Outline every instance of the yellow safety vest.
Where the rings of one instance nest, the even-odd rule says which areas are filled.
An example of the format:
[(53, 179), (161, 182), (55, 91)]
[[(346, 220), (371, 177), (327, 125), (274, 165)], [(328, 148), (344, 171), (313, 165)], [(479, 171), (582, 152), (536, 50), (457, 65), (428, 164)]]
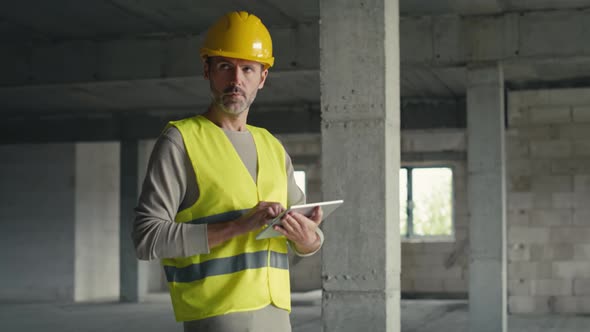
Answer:
[[(257, 230), (233, 238), (214, 248), (207, 254), (162, 260), (166, 274), (175, 315), (177, 321), (196, 320), (236, 312), (256, 310), (271, 304), (290, 311), (290, 288), (286, 239), (282, 237), (260, 240), (255, 240)], [(200, 195), (195, 205), (177, 213), (175, 221), (199, 224), (221, 222), (235, 219), (262, 201), (280, 202), (285, 207), (287, 203), (287, 181), (285, 151), (279, 141), (266, 130), (247, 125), (256, 145), (258, 164), (257, 184), (256, 184), (223, 130), (201, 115), (169, 123), (178, 129), (182, 135), (188, 156), (194, 168)]]

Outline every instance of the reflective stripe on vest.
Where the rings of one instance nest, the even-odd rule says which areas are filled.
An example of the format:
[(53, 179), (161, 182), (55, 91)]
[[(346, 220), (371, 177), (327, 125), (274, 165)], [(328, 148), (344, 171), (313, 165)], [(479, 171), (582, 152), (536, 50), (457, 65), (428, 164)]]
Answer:
[(237, 272), (247, 269), (254, 269), (266, 267), (268, 266), (281, 269), (288, 269), (288, 255), (282, 253), (270, 252), (270, 263), (268, 257), (268, 251), (257, 251), (259, 252), (245, 253), (234, 256), (215, 259), (198, 264), (194, 264), (180, 268), (169, 266), (164, 266), (166, 277), (168, 282), (181, 282), (186, 283), (202, 279), (211, 276), (226, 274)]
[[(206, 254), (162, 260), (167, 278), (176, 319), (180, 321), (196, 320), (229, 313), (255, 310), (271, 304), (290, 311), (290, 290), (286, 238), (280, 237), (256, 241), (255, 236), (261, 230), (255, 230), (231, 239), (213, 248)], [(202, 116), (169, 123), (179, 129), (196, 176), (200, 196), (193, 206), (178, 212), (174, 221), (195, 224), (208, 224), (235, 220), (255, 206), (260, 201), (272, 201), (287, 206), (287, 181), (285, 152), (280, 142), (264, 129), (248, 126), (256, 147), (258, 162), (257, 183), (253, 179), (224, 131)]]
[(208, 224), (231, 221), (240, 217), (249, 211), (249, 209), (243, 209), (245, 210), (231, 211), (213, 215), (199, 218), (186, 222), (192, 224)]

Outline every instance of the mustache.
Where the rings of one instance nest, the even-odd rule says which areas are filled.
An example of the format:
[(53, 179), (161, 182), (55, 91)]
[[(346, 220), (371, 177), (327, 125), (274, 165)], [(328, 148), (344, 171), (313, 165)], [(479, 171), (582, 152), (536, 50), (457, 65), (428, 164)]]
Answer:
[(228, 87), (223, 90), (223, 94), (229, 94), (240, 93), (241, 95), (245, 95), (245, 91), (240, 88), (236, 86), (231, 86), (229, 87)]

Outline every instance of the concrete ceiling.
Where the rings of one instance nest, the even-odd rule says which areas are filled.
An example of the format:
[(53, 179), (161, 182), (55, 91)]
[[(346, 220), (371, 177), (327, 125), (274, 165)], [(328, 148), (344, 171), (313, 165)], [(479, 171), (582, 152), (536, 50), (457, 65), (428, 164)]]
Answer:
[[(239, 0), (196, 1), (192, 0), (98, 0), (90, 1), (54, 0), (19, 0), (0, 3), (0, 41), (3, 51), (0, 55), (0, 69), (4, 74), (0, 79), (0, 110), (7, 113), (33, 112), (106, 111), (190, 109), (202, 107), (208, 103), (208, 86), (200, 75), (200, 64), (196, 55), (202, 35), (215, 19), (234, 7), (256, 13), (270, 29), (274, 39), (277, 63), (264, 90), (259, 94), (257, 105), (299, 105), (318, 104), (320, 99), (318, 30), (319, 12), (318, 0), (300, 0), (296, 1), (270, 0), (257, 1)], [(465, 96), (466, 63), (464, 54), (453, 54), (457, 43), (452, 28), (469, 24), (469, 15), (488, 15), (493, 19), (498, 13), (577, 9), (590, 7), (590, 0), (400, 0), (400, 12), (409, 22), (410, 37), (403, 31), (408, 24), (402, 24), (402, 50), (401, 95), (414, 98), (455, 98)], [(587, 58), (577, 59), (563, 67), (559, 61), (527, 64), (518, 61), (507, 64), (509, 79), (535, 80), (545, 76), (560, 79), (589, 74)], [(422, 19), (424, 15), (447, 17), (453, 22), (443, 24), (448, 38), (438, 37), (438, 20)], [(436, 55), (436, 59), (420, 58), (422, 44), (430, 45), (426, 53)], [(437, 49), (438, 40), (451, 43), (439, 47), (450, 50), (442, 53)], [(432, 42), (423, 39), (421, 28), (432, 38)], [(182, 48), (182, 52), (173, 53), (176, 48)], [(413, 21), (413, 17), (418, 17), (418, 24)], [(152, 59), (157, 52), (160, 58)], [(167, 55), (172, 58), (162, 60)]]
[(409, 16), (416, 15), (449, 14), (454, 13), (464, 15), (490, 14), (504, 12), (523, 12), (537, 10), (572, 9), (577, 8), (585, 8), (589, 6), (590, 2), (586, 0), (441, 0), (437, 1), (433, 0), (402, 0), (400, 3), (400, 14)]
[(34, 40), (95, 39), (116, 38), (141, 35), (160, 34), (199, 34), (205, 31), (214, 20), (233, 8), (240, 8), (257, 14), (268, 27), (287, 27), (303, 23), (318, 22), (319, 12), (317, 0), (304, 0), (292, 1), (270, 0), (261, 1), (233, 0), (200, 1), (188, 0), (141, 0), (89, 0), (85, 1), (55, 0), (50, 1), (38, 0), (22, 0), (18, 1), (7, 1), (0, 13), (0, 42), (18, 42)]
[[(242, 0), (225, 0), (205, 1), (183, 0), (89, 0), (83, 1), (61, 0), (21, 0), (19, 1), (5, 1), (0, 12), (0, 42), (25, 42), (33, 40), (94, 39), (156, 34), (199, 34), (205, 31), (213, 20), (233, 8), (240, 8), (257, 14), (269, 28), (293, 26), (304, 23), (316, 23), (319, 18), (318, 0), (299, 0), (295, 1), (273, 0), (254, 1)], [(590, 0), (400, 0), (400, 12), (402, 16), (441, 14), (487, 14), (500, 12), (579, 8), (590, 7)]]

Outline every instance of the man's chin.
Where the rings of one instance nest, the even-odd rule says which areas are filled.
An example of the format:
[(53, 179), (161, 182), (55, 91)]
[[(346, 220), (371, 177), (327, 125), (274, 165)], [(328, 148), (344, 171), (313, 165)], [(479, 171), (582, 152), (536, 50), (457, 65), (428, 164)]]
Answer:
[(239, 95), (224, 95), (221, 100), (226, 104), (237, 104), (242, 103), (245, 99), (245, 97), (241, 95), (237, 94)]
[(226, 105), (222, 105), (221, 110), (228, 114), (237, 116), (244, 112), (247, 109), (240, 107), (235, 106), (237, 105), (230, 105), (229, 107)]

